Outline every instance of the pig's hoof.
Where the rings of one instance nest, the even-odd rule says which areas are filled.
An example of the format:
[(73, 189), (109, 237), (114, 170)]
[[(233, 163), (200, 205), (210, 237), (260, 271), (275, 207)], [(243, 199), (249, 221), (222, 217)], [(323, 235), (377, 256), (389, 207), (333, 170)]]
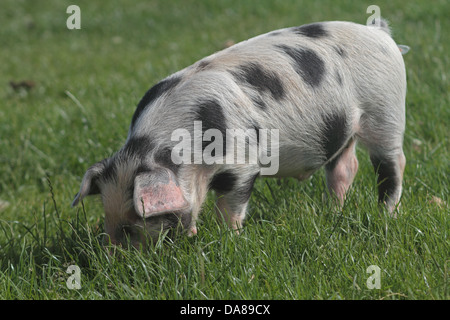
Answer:
[(191, 227), (187, 234), (189, 238), (190, 237), (197, 235), (197, 230), (196, 226), (192, 226), (194, 227)]

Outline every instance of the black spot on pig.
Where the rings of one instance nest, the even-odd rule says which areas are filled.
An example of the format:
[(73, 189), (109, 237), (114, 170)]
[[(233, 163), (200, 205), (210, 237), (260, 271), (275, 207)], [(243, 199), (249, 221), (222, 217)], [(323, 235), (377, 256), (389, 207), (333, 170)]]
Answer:
[(298, 48), (292, 47), (285, 45), (279, 45), (278, 48), (280, 49), (291, 58), (294, 64), (293, 65), (294, 70), (299, 74), (306, 83), (312, 87), (317, 87), (321, 82), (324, 76), (325, 72), (325, 63), (313, 50), (305, 48)]
[(318, 38), (322, 37), (327, 36), (327, 32), (326, 31), (321, 23), (311, 23), (313, 24), (302, 25), (304, 26), (296, 27), (292, 28), (292, 31), (297, 34), (305, 36), (312, 38)]
[(327, 160), (334, 156), (339, 149), (343, 146), (347, 139), (347, 128), (346, 117), (344, 113), (341, 113), (333, 115), (328, 115), (323, 117), (323, 128), (322, 133), (323, 141), (322, 139), (323, 148), (325, 151), (325, 155)]
[(180, 166), (179, 164), (175, 164), (172, 160), (171, 155), (172, 157), (172, 149), (169, 147), (164, 147), (155, 152), (154, 157), (155, 162), (160, 165), (169, 169), (176, 174), (178, 173), (178, 170)]
[(144, 110), (151, 105), (152, 101), (153, 102), (162, 95), (172, 89), (181, 81), (180, 77), (174, 76), (176, 77), (171, 77), (163, 80), (149, 89), (139, 103), (132, 118), (131, 127), (135, 127), (134, 126), (137, 120)]
[(251, 62), (241, 66), (236, 70), (232, 72), (233, 76), (239, 81), (245, 84), (249, 85), (259, 92), (266, 92), (270, 93), (275, 100), (280, 100), (285, 94), (285, 90), (282, 83), (281, 79), (276, 75), (272, 72), (270, 72), (262, 67), (259, 63)]
[(151, 172), (151, 168), (145, 164), (143, 163), (141, 163), (136, 170), (135, 174), (137, 175), (141, 173)]
[(399, 183), (400, 178), (396, 169), (396, 163), (393, 161), (381, 159), (375, 156), (371, 156), (371, 161), (374, 167), (375, 171), (378, 175), (377, 183), (378, 183), (378, 197), (379, 202), (383, 202), (387, 200), (386, 197), (392, 196), (395, 192)]
[[(223, 152), (225, 156), (226, 150), (226, 119), (223, 110), (220, 104), (215, 100), (207, 100), (199, 103), (197, 108), (196, 113), (195, 121), (202, 121), (202, 129), (203, 133), (210, 129), (216, 129), (220, 131), (222, 135), (223, 139)], [(212, 142), (209, 141), (203, 141), (202, 150)]]
[(128, 140), (123, 148), (122, 147), (121, 153), (122, 157), (126, 159), (127, 158), (136, 157), (140, 159), (144, 159), (148, 155), (150, 151), (154, 149), (155, 145), (152, 140), (148, 137), (140, 136), (142, 137), (132, 137)]
[(249, 199), (250, 198), (254, 183), (256, 179), (259, 175), (259, 173), (257, 173), (247, 179), (238, 189), (236, 193), (236, 200), (240, 202), (241, 203), (246, 203)]
[(220, 104), (215, 100), (207, 100), (199, 103), (196, 112), (196, 121), (202, 121), (202, 127), (205, 131), (209, 129), (216, 129), (220, 130), (225, 137), (226, 131), (226, 119), (224, 115), (223, 110)]
[(210, 183), (210, 188), (211, 188), (218, 192), (222, 194), (225, 194), (229, 192), (234, 189), (237, 179), (237, 175), (233, 173), (230, 171), (225, 171), (220, 173), (219, 173), (214, 176)]

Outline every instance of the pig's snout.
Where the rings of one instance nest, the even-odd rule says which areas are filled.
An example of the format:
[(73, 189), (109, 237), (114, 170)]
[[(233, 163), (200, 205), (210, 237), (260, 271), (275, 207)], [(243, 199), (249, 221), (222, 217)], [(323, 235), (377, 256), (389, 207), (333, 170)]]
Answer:
[(140, 219), (135, 221), (132, 224), (128, 222), (121, 223), (113, 228), (105, 228), (107, 231), (106, 241), (114, 245), (126, 245), (129, 243), (138, 249), (141, 244), (151, 243), (155, 243), (164, 235), (170, 239), (174, 237), (178, 234), (187, 231), (189, 235), (190, 233), (197, 234), (191, 230), (196, 228), (191, 226), (191, 217), (190, 213), (166, 213), (159, 216)]

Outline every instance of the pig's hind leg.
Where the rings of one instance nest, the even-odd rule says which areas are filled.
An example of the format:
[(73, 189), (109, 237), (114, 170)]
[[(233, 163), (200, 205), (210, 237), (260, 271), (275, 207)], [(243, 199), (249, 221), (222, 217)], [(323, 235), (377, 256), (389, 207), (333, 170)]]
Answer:
[(406, 159), (402, 149), (404, 129), (404, 108), (379, 108), (374, 112), (368, 112), (361, 117), (361, 129), (358, 135), (361, 141), (368, 149), (371, 161), (375, 171), (378, 176), (377, 182), (378, 188), (378, 200), (386, 206), (392, 214), (401, 199), (403, 174), (406, 163)]
[(385, 153), (371, 153), (371, 161), (378, 176), (377, 182), (378, 186), (378, 199), (380, 203), (384, 203), (389, 211), (389, 212), (393, 213), (400, 200), (402, 189), (403, 174), (406, 163), (406, 159), (402, 150), (400, 149), (397, 153), (393, 154)]

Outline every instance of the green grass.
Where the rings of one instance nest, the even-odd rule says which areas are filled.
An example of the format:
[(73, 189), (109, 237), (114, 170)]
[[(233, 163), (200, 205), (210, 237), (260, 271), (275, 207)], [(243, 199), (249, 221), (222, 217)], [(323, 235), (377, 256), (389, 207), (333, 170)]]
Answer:
[[(301, 184), (291, 178), (278, 182), (270, 179), (258, 180), (250, 202), (250, 211), (242, 234), (238, 236), (216, 221), (213, 211), (213, 195), (209, 196), (198, 225), (199, 235), (193, 238), (179, 237), (173, 243), (161, 240), (147, 252), (112, 248), (113, 255), (102, 245), (103, 217), (99, 201), (87, 198), (83, 208), (71, 208), (70, 203), (88, 166), (110, 155), (122, 145), (136, 104), (148, 88), (162, 78), (221, 48), (227, 40), (239, 41), (273, 29), (324, 20), (349, 20), (365, 24), (369, 2), (339, 1), (251, 0), (215, 1), (84, 1), (29, 1), (3, 0), (0, 6), (0, 190), (0, 299), (379, 299), (449, 299), (449, 139), (449, 36), (448, 1), (378, 1), (382, 16), (390, 20), (397, 42), (412, 47), (405, 57), (408, 78), (407, 125), (404, 148), (407, 159), (401, 210), (396, 220), (377, 207), (376, 182), (367, 154), (361, 149), (357, 149), (360, 169), (342, 212), (338, 212), (322, 200), (325, 188), (323, 171)], [(75, 3), (81, 7), (82, 29), (70, 31), (66, 27), (66, 6)], [(81, 290), (69, 290), (66, 285), (68, 265), (78, 265), (81, 270)], [(374, 264), (381, 268), (381, 289), (368, 289), (366, 268)], [(12, 90), (9, 81), (32, 80), (36, 85), (31, 89)]]

